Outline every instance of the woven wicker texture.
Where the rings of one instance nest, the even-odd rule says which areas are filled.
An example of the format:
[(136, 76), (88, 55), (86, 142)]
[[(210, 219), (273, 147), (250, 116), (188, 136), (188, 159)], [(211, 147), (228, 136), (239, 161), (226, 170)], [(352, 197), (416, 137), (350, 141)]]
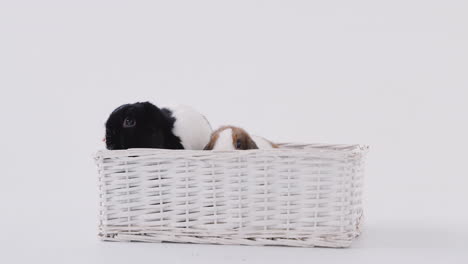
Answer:
[(315, 246), (330, 247), (348, 247), (354, 238), (359, 235), (359, 226), (362, 213), (361, 201), (364, 157), (368, 147), (360, 145), (314, 145), (282, 144), (280, 148), (271, 150), (219, 151), (166, 150), (158, 149), (137, 149), (110, 151), (99, 151), (96, 156), (99, 174), (100, 206), (100, 237), (104, 240), (116, 241), (177, 242), (255, 245), (277, 245), (311, 247)]

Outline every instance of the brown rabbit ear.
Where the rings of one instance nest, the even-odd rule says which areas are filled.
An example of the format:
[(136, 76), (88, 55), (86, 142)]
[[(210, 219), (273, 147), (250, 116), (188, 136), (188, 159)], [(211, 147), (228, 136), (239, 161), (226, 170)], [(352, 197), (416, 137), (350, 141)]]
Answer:
[(219, 135), (219, 133), (220, 132), (216, 131), (211, 135), (209, 143), (204, 147), (204, 150), (213, 150), (215, 144), (218, 139)]
[(258, 147), (254, 141), (249, 137), (247, 141), (247, 149), (258, 149)]
[(215, 140), (210, 140), (210, 142), (205, 146), (203, 150), (211, 150), (213, 149)]

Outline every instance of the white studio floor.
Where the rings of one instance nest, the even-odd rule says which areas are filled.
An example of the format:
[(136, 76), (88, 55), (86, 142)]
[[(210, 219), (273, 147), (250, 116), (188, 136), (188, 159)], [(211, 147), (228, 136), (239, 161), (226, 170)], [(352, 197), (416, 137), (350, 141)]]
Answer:
[(69, 236), (64, 232), (57, 236), (43, 237), (30, 237), (25, 240), (21, 239), (6, 241), (2, 239), (2, 259), (7, 263), (282, 263), (286, 262), (297, 263), (441, 263), (467, 263), (468, 259), (467, 235), (453, 229), (425, 229), (418, 227), (403, 226), (385, 227), (380, 228), (370, 226), (359, 240), (351, 248), (345, 249), (272, 247), (230, 246), (161, 243), (163, 244), (100, 242), (93, 238), (85, 238), (83, 233)]

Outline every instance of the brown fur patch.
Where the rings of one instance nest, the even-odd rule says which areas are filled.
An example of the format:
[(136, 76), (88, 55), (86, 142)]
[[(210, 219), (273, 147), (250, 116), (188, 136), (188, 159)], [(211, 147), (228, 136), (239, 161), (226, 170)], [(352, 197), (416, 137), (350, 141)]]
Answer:
[(233, 147), (236, 149), (244, 150), (251, 149), (258, 149), (257, 145), (255, 143), (247, 132), (243, 129), (239, 127), (231, 126), (222, 126), (213, 132), (211, 136), (210, 141), (203, 150), (211, 150), (213, 149), (215, 144), (219, 137), (219, 134), (223, 131), (227, 129), (231, 129), (232, 131), (233, 143)]
[(214, 146), (214, 145), (218, 139), (219, 137), (220, 129), (217, 130), (213, 132), (212, 132), (209, 143), (204, 147), (204, 150), (212, 150)]

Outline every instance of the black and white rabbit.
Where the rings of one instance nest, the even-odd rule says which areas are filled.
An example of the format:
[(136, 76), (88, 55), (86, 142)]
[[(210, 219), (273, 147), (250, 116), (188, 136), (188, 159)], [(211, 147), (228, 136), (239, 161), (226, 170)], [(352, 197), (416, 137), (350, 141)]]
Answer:
[(111, 113), (105, 125), (106, 129), (105, 142), (108, 150), (135, 148), (185, 149), (200, 150), (209, 142), (212, 130), (210, 125), (205, 117), (189, 106), (180, 106), (160, 108), (149, 102), (139, 102), (132, 104), (126, 104), (119, 107)]

